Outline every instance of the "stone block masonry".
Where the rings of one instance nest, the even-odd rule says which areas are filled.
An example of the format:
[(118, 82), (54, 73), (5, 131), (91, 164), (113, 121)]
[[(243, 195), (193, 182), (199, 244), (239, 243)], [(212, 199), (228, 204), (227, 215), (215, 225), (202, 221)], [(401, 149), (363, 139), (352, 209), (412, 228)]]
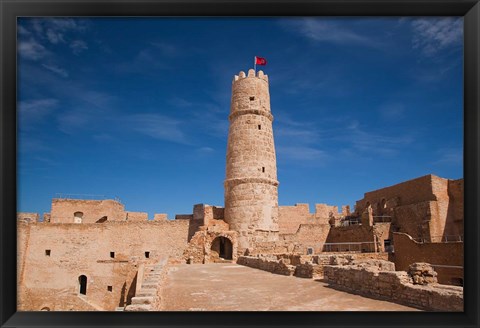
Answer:
[[(441, 285), (434, 283), (427, 283), (435, 279), (417, 279), (423, 284), (415, 284), (411, 275), (404, 271), (392, 271), (393, 263), (386, 261), (379, 262), (355, 263), (343, 265), (330, 265), (324, 266), (324, 281), (329, 283), (334, 287), (343, 290), (378, 299), (386, 300), (430, 311), (463, 311), (463, 287)], [(412, 272), (418, 272), (419, 268), (425, 269), (425, 264), (412, 266)], [(432, 277), (429, 269), (430, 275), (424, 275), (424, 276)]]
[(278, 239), (278, 186), (276, 160), (272, 126), (273, 117), (271, 113), (268, 77), (260, 70), (257, 75), (254, 70), (249, 70), (247, 77), (243, 71), (233, 79), (232, 88), (231, 108), (229, 118), (230, 124), (229, 129), (226, 160), (225, 199), (224, 217), (230, 228), (238, 233), (238, 254), (244, 254), (247, 249), (254, 248), (257, 242), (274, 241)]

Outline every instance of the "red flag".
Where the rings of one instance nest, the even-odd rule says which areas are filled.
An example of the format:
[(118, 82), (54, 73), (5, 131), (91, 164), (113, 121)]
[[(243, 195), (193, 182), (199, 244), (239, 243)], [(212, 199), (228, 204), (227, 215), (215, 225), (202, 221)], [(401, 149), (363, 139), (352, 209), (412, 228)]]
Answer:
[(266, 65), (267, 62), (265, 58), (255, 56), (255, 61), (256, 65)]

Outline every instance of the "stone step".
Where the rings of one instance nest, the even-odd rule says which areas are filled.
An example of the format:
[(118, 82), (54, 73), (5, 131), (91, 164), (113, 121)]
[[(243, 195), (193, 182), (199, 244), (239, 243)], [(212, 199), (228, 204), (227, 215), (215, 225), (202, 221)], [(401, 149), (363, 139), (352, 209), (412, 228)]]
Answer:
[(125, 307), (117, 307), (116, 306), (115, 311), (124, 311)]
[(130, 304), (132, 305), (128, 305), (125, 309), (125, 311), (152, 311), (152, 306), (149, 304)]
[(154, 297), (133, 297), (132, 300), (132, 304), (150, 304), (154, 303)]
[(158, 283), (144, 283), (146, 282), (142, 283), (142, 290), (143, 288), (150, 289), (156, 289), (158, 287)]

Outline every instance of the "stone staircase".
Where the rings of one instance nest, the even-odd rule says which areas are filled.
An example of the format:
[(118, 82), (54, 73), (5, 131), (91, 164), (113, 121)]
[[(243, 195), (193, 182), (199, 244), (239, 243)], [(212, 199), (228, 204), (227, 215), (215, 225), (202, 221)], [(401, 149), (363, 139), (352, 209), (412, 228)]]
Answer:
[(140, 289), (136, 295), (131, 299), (131, 304), (125, 307), (124, 311), (155, 311), (156, 307), (160, 300), (160, 296), (158, 294), (158, 289), (160, 286), (164, 268), (166, 263), (166, 259), (156, 264), (150, 265), (145, 266), (143, 278)]

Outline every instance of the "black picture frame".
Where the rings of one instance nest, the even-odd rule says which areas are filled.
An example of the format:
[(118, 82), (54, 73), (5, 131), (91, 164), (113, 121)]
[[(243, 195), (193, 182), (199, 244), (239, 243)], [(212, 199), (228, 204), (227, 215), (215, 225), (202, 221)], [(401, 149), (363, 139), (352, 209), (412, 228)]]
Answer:
[[(201, 326), (268, 326), (375, 327), (379, 326), (400, 327), (479, 327), (479, 296), (478, 271), (480, 240), (478, 203), (480, 203), (478, 166), (479, 162), (480, 90), (480, 6), (477, 0), (304, 0), (298, 1), (236, 0), (155, 0), (137, 1), (133, 0), (93, 1), (66, 0), (62, 1), (46, 0), (26, 1), (0, 0), (1, 42), (0, 54), (1, 64), (1, 100), (0, 137), (1, 151), (0, 172), (1, 190), (0, 194), (1, 228), (0, 317), (1, 327), (148, 327)], [(16, 18), (20, 16), (333, 16), (464, 16), (464, 168), (465, 190), (465, 252), (464, 297), (465, 311), (461, 313), (420, 312), (416, 313), (388, 312), (194, 312), (137, 313), (116, 312), (16, 312), (16, 112)]]

